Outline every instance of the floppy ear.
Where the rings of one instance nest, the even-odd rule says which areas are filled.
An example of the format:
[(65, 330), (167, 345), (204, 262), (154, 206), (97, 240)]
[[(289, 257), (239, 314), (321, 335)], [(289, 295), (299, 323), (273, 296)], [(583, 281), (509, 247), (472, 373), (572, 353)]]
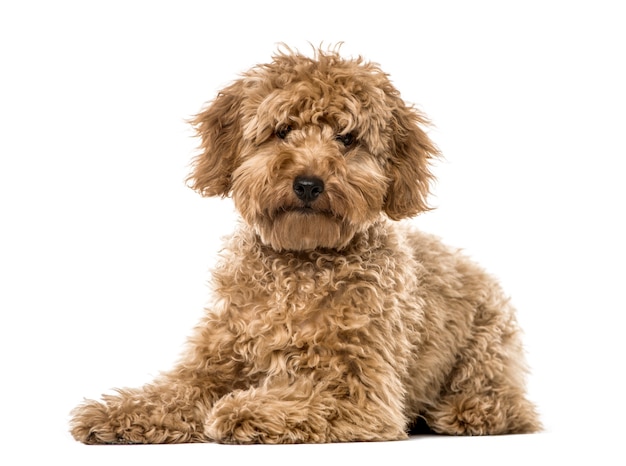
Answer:
[(189, 186), (204, 196), (228, 196), (231, 186), (231, 174), (234, 169), (242, 140), (242, 125), (240, 119), (240, 110), (243, 85), (241, 81), (237, 81), (220, 92), (207, 108), (190, 121), (196, 130), (201, 139), (201, 153), (192, 160), (192, 172), (187, 179)]
[(391, 179), (383, 209), (391, 219), (396, 220), (413, 216), (420, 212), (429, 210), (426, 200), (433, 176), (429, 170), (429, 160), (439, 154), (437, 147), (430, 140), (421, 127), (428, 124), (428, 120), (413, 108), (408, 106), (397, 96), (393, 96), (395, 102), (391, 124), (391, 156), (388, 162), (388, 175)]

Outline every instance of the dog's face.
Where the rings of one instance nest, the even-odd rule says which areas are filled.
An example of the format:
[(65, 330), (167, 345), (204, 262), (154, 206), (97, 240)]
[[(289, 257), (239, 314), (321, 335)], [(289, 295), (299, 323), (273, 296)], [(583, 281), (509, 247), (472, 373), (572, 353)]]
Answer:
[(193, 122), (202, 140), (202, 153), (194, 160), (194, 170), (189, 179), (191, 186), (205, 196), (231, 196), (245, 221), (255, 229), (263, 243), (277, 250), (309, 250), (317, 248), (341, 249), (346, 246), (357, 232), (365, 230), (384, 213), (394, 220), (411, 216), (425, 209), (431, 175), (428, 169), (428, 159), (438, 152), (420, 127), (426, 120), (403, 102), (385, 74), (374, 64), (365, 63), (360, 59), (344, 60), (337, 53), (318, 51), (314, 59), (292, 52), (276, 55), (272, 63), (255, 67), (221, 92)]

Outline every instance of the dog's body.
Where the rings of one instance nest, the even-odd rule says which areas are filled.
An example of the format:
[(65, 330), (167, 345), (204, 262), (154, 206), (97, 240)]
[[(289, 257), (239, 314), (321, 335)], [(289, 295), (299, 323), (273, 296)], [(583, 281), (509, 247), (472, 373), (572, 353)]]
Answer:
[(214, 270), (214, 299), (178, 365), (149, 386), (104, 397), (104, 402), (87, 401), (73, 412), (72, 434), (84, 443), (148, 443), (214, 441), (229, 443), (276, 443), (392, 440), (405, 438), (410, 425), (422, 417), (435, 432), (451, 434), (492, 434), (533, 432), (541, 428), (533, 406), (525, 399), (523, 355), (513, 309), (495, 281), (461, 254), (444, 247), (438, 240), (394, 221), (425, 210), (429, 181), (428, 160), (438, 152), (421, 128), (426, 119), (405, 103), (376, 65), (340, 58), (337, 53), (318, 51), (314, 60), (292, 52), (277, 55), (272, 63), (254, 68), (220, 94), (194, 121), (202, 138), (203, 151), (196, 160), (191, 183), (203, 195), (231, 195), (244, 220), (227, 243), (219, 266)]

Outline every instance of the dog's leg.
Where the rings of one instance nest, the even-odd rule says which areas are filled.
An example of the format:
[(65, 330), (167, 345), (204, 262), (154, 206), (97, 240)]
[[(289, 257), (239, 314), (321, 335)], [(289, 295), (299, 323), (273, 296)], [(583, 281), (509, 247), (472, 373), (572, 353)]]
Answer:
[(442, 397), (436, 407), (429, 410), (425, 416), (429, 426), (434, 432), (451, 435), (487, 435), (532, 433), (541, 430), (534, 407), (519, 390), (503, 389), (487, 390), (481, 393), (464, 393), (448, 394)]
[(525, 397), (524, 376), (526, 371), (518, 328), (509, 303), (495, 296), (494, 300), (485, 303), (477, 312), (473, 334), (466, 345), (460, 352), (455, 366), (434, 405), (426, 409), (425, 417), (429, 425), (435, 432), (454, 435), (486, 435), (528, 433), (539, 431), (541, 427), (535, 408)]
[(286, 378), (269, 379), (259, 387), (235, 391), (216, 402), (207, 419), (206, 434), (208, 438), (223, 443), (326, 443), (331, 442), (396, 440), (408, 437), (405, 431), (406, 422), (402, 413), (399, 399), (390, 400), (385, 393), (368, 392), (366, 388), (358, 382), (346, 382), (346, 377), (341, 380), (331, 380), (315, 381), (307, 376), (290, 381)]
[(86, 444), (139, 443), (175, 443), (204, 441), (203, 423), (211, 402), (208, 398), (209, 392), (205, 388), (184, 383), (169, 376), (165, 377), (140, 389), (118, 390), (117, 395), (103, 395), (103, 402), (88, 400), (73, 410), (71, 424), (71, 433), (78, 440)]
[(102, 402), (87, 400), (72, 411), (71, 433), (79, 441), (90, 444), (111, 443), (177, 443), (206, 441), (204, 427), (206, 416), (214, 402), (239, 384), (235, 378), (239, 371), (236, 360), (220, 356), (219, 347), (229, 354), (227, 350), (232, 344), (232, 337), (218, 325), (199, 325), (197, 334), (191, 338), (189, 350), (175, 369), (158, 378), (155, 382), (138, 389), (118, 390), (117, 395), (104, 395)]

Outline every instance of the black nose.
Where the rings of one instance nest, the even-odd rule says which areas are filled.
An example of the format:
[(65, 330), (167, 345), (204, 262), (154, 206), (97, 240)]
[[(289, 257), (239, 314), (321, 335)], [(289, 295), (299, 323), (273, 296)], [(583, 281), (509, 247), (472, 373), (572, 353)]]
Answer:
[(299, 176), (294, 180), (293, 187), (293, 191), (300, 200), (306, 203), (314, 202), (324, 191), (324, 182), (319, 178), (312, 176)]

